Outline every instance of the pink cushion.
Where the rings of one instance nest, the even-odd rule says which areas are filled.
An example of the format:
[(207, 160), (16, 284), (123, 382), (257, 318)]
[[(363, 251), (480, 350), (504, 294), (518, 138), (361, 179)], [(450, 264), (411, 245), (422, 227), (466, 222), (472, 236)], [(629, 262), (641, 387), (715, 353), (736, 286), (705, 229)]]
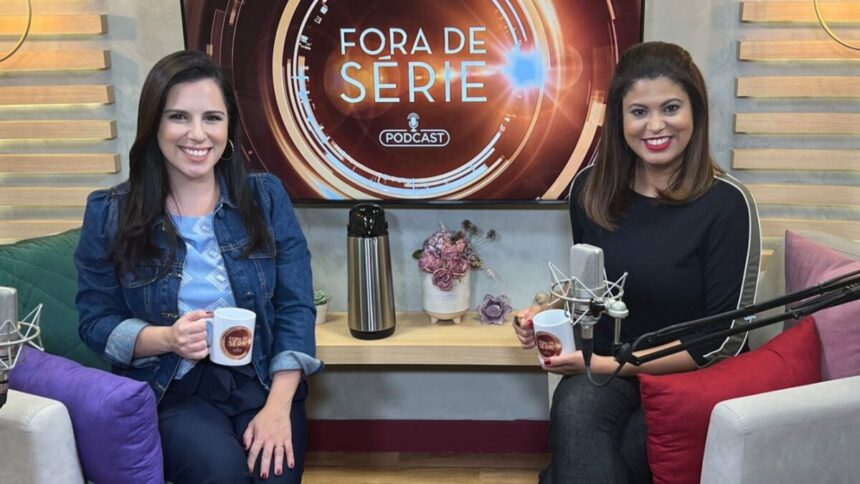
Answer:
[[(822, 376), (826, 380), (860, 375), (860, 300), (858, 300), (814, 313), (822, 348)], [(794, 292), (846, 273), (860, 269), (860, 262), (793, 232), (786, 231), (785, 262), (786, 292)], [(786, 327), (790, 327), (793, 322), (786, 321)]]
[(820, 345), (813, 320), (810, 316), (796, 326), (782, 333), (758, 349), (700, 370), (659, 376), (643, 374), (639, 375), (641, 397), (648, 429), (647, 446), (649, 464), (655, 484), (666, 483), (682, 484), (699, 482), (710, 415), (715, 405), (723, 400), (813, 383), (820, 381)]

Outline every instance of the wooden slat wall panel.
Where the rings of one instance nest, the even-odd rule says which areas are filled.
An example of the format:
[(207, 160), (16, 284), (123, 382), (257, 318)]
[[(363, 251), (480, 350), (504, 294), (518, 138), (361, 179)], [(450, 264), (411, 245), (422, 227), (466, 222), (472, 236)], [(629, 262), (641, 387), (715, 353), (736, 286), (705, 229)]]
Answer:
[[(106, 16), (97, 14), (83, 14), (79, 15), (33, 15), (29, 36), (64, 35), (100, 35), (106, 33)], [(19, 36), (22, 32), (26, 23), (26, 16), (16, 16), (2, 15), (0, 19), (0, 36)]]
[(798, 77), (774, 76), (762, 76), (758, 77), (741, 77), (737, 79), (736, 96), (741, 97), (787, 98), (851, 98), (860, 97), (860, 80), (856, 77), (833, 77), (811, 76)]
[(824, 206), (860, 206), (860, 187), (854, 186), (828, 185), (798, 185), (776, 184), (747, 184), (758, 205), (770, 204), (783, 205)]
[(19, 51), (0, 65), (0, 72), (31, 71), (92, 70), (102, 70), (110, 67), (110, 55), (108, 50), (66, 50), (62, 51)]
[[(860, 52), (848, 49), (831, 40), (792, 40), (788, 41), (778, 40), (742, 40), (739, 46), (739, 59), (743, 61), (860, 61)], [(850, 38), (843, 38), (848, 42), (860, 42), (860, 39)]]
[(29, 174), (48, 174), (52, 175), (75, 174), (104, 174), (117, 173), (119, 169), (119, 158), (118, 154), (102, 153), (58, 153), (56, 154), (0, 154), (0, 173)]
[(761, 252), (760, 270), (763, 271), (767, 270), (767, 266), (771, 257), (773, 253), (773, 250), (764, 250), (764, 248)]
[(104, 85), (51, 85), (49, 86), (10, 86), (0, 87), (0, 106), (62, 105), (75, 104), (109, 104), (114, 102), (114, 92), (112, 86)]
[(733, 149), (732, 167), (738, 169), (824, 171), (860, 171), (860, 150), (823, 150), (801, 149)]
[(30, 120), (14, 121), (0, 121), (0, 140), (28, 140), (35, 139), (56, 140), (65, 139), (69, 140), (80, 139), (112, 139), (116, 137), (116, 122), (106, 120), (44, 120), (34, 121)]
[[(845, 180), (841, 186), (822, 185), (748, 184), (759, 205), (783, 206), (788, 216), (763, 218), (761, 222), (764, 241), (763, 261), (768, 260), (787, 229), (819, 231), (854, 240), (860, 239), (860, 220), (812, 218), (808, 209), (792, 218), (800, 210), (791, 207), (860, 207), (860, 186), (851, 182), (860, 170), (860, 149), (856, 149), (852, 141), (846, 144), (834, 136), (860, 136), (860, 114), (857, 109), (828, 111), (830, 106), (856, 103), (860, 95), (860, 76), (847, 69), (857, 65), (860, 52), (846, 48), (827, 37), (816, 17), (812, 0), (772, 1), (742, 1), (740, 19), (748, 24), (742, 28), (750, 40), (738, 39), (738, 54), (741, 74), (748, 68), (742, 64), (755, 63), (756, 76), (741, 76), (737, 78), (736, 93), (737, 98), (783, 99), (791, 102), (793, 112), (772, 113), (762, 112), (735, 113), (735, 132), (748, 134), (754, 139), (759, 135), (794, 135), (763, 145), (779, 146), (779, 148), (735, 148), (732, 153), (732, 168), (737, 169), (812, 172), (845, 171)], [(860, 1), (821, 0), (821, 14), (830, 25), (841, 24), (840, 37), (849, 43), (860, 44), (855, 26), (860, 24)], [(832, 149), (806, 149), (808, 141), (826, 142)], [(818, 112), (810, 113), (806, 102), (816, 102)], [(787, 62), (792, 64), (791, 75), (782, 75)], [(779, 30), (772, 29), (780, 23)]]
[(0, 206), (27, 207), (85, 207), (88, 194), (95, 190), (95, 187), (37, 187), (0, 187)]
[(0, 220), (0, 241), (7, 243), (11, 241), (37, 237), (62, 232), (74, 228), (80, 227), (82, 223), (82, 219), (66, 219), (34, 220)]
[[(778, 1), (772, 2), (752, 2), (746, 1), (741, 3), (741, 22), (780, 22), (817, 23), (817, 20), (812, 0), (799, 1), (787, 2)], [(820, 5), (822, 17), (830, 24), (847, 23), (860, 23), (860, 5), (856, 3), (834, 2), (821, 1)]]
[(854, 240), (860, 240), (860, 221), (829, 219), (830, 220), (820, 219), (768, 218), (762, 218), (761, 223), (763, 237), (784, 237), (785, 230), (815, 230)]
[(860, 135), (860, 113), (808, 113), (787, 112), (783, 113), (735, 113), (735, 132), (740, 133), (769, 134), (833, 135)]
[[(106, 36), (108, 23), (100, 2), (73, 0), (33, 0), (34, 14), (28, 38), (22, 49), (0, 64), (0, 207), (0, 243), (58, 233), (81, 225), (80, 215), (88, 194), (98, 186), (116, 182), (111, 175), (120, 172), (120, 160), (110, 139), (115, 139), (117, 134), (114, 110), (110, 105), (116, 100), (107, 70), (111, 67), (110, 44)], [(0, 54), (13, 46), (25, 24), (26, 2), (16, 1), (0, 3)], [(21, 115), (21, 108), (38, 107), (37, 119), (21, 119), (35, 117)], [(68, 177), (75, 177), (77, 186), (66, 186)]]

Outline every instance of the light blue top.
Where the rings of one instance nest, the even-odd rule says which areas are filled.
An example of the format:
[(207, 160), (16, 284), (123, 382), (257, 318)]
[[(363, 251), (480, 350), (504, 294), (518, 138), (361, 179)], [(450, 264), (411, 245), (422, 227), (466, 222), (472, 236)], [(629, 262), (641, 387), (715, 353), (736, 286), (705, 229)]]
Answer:
[[(200, 309), (210, 311), (220, 308), (236, 306), (222, 256), (213, 229), (213, 214), (210, 214), (198, 217), (171, 215), (172, 220), (182, 238), (185, 242), (187, 251), (178, 294), (178, 308), (180, 317), (188, 312)], [(191, 370), (196, 362), (183, 358), (176, 373), (175, 379), (180, 379)]]

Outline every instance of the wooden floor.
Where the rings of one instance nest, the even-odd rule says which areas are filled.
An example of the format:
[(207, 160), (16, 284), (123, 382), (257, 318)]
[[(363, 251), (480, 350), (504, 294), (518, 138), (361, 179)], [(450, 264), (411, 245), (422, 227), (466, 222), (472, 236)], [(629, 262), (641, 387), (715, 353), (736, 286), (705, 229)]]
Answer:
[(548, 463), (549, 456), (542, 454), (455, 454), (371, 453), (311, 453), (307, 455), (303, 483), (308, 484), (418, 484), (442, 483), (471, 484), (536, 484), (538, 472)]

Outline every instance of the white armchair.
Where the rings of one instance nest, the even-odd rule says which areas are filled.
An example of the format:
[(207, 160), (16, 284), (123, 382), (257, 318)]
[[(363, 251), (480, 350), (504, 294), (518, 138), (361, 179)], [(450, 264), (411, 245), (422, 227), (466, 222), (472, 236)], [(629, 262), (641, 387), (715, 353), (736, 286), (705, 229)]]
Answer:
[(829, 381), (719, 402), (712, 412), (705, 449), (701, 484), (804, 483), (852, 483), (860, 481), (860, 459), (857, 454), (860, 443), (860, 376)]
[[(857, 452), (860, 447), (860, 375), (723, 401), (716, 405), (711, 415), (705, 448), (701, 478), (702, 484), (817, 483), (846, 484), (860, 482), (860, 459)], [(785, 294), (785, 249), (781, 245), (771, 257), (765, 274), (760, 280), (757, 300), (764, 301)], [(834, 236), (808, 231), (797, 231), (802, 236), (833, 249), (851, 259), (860, 260), (860, 244)], [(750, 344), (754, 349), (782, 331), (782, 324), (778, 323), (750, 333)], [(860, 330), (860, 320), (844, 321)], [(777, 308), (762, 316), (782, 311)]]
[(58, 401), (13, 390), (9, 390), (7, 403), (0, 409), (0, 481), (9, 484), (31, 484), (82, 483), (84, 480), (80, 465), (70, 416), (65, 406)]

